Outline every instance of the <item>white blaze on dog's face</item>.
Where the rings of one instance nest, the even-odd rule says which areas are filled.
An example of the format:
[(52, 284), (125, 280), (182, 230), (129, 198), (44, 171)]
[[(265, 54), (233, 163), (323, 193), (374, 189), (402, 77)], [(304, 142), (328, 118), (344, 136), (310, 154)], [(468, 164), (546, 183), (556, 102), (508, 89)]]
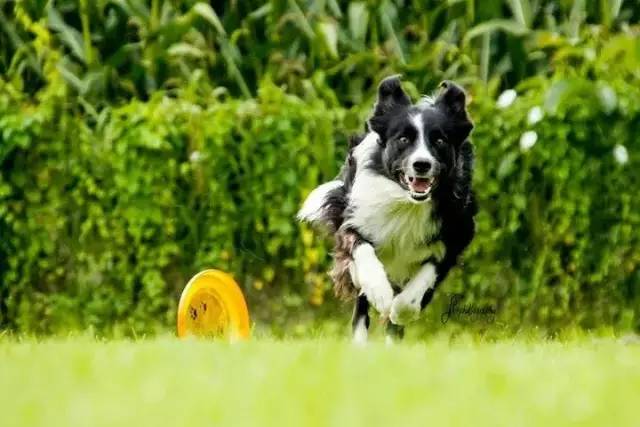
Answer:
[(451, 82), (443, 82), (441, 94), (434, 100), (426, 100), (414, 105), (402, 89), (398, 77), (386, 78), (381, 84), (373, 116), (369, 120), (370, 129), (379, 135), (379, 150), (374, 156), (371, 167), (378, 173), (395, 182), (404, 189), (411, 200), (418, 203), (430, 200), (432, 194), (447, 173), (453, 170), (457, 149), (466, 138), (473, 127), (465, 109), (466, 98), (463, 90)]
[(430, 149), (427, 138), (425, 138), (424, 131), (425, 128), (423, 120), (422, 111), (418, 110), (410, 115), (410, 121), (414, 126), (417, 132), (412, 149), (402, 162), (400, 170), (400, 178), (402, 183), (406, 185), (412, 198), (417, 201), (423, 201), (428, 199), (439, 170), (440, 164)]

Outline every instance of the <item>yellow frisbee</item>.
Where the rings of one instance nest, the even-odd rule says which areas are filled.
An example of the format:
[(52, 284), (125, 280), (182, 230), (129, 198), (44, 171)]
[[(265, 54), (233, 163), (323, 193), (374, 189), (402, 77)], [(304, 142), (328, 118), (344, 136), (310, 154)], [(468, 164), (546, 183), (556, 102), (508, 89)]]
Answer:
[(227, 337), (233, 339), (243, 339), (248, 338), (250, 330), (249, 314), (245, 300), (239, 287), (231, 275), (218, 270), (210, 269), (199, 273), (190, 280), (182, 292), (177, 313), (177, 333), (179, 337), (195, 336), (202, 337)]

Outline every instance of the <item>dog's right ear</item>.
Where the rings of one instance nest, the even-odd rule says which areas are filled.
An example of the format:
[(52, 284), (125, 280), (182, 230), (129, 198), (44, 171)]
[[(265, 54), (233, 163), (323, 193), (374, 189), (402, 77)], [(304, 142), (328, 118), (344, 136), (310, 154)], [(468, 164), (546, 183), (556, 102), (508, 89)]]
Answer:
[(384, 121), (382, 118), (395, 108), (412, 105), (409, 97), (402, 88), (399, 74), (385, 78), (378, 86), (378, 96), (374, 108), (373, 114), (369, 121), (369, 128), (383, 136), (383, 125)]

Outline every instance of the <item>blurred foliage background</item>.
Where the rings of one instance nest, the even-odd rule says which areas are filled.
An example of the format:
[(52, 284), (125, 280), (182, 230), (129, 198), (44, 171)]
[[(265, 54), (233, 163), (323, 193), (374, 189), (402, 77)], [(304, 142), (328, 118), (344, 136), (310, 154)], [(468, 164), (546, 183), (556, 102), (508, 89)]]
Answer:
[[(351, 310), (333, 299), (327, 274), (329, 241), (295, 222), (294, 215), (303, 198), (315, 185), (336, 175), (350, 134), (361, 129), (373, 103), (378, 80), (401, 72), (413, 97), (432, 92), (442, 79), (455, 79), (469, 90), (477, 158), (475, 182), (480, 208), (477, 237), (464, 255), (464, 264), (448, 278), (420, 326), (437, 331), (450, 292), (462, 293), (466, 304), (497, 306), (497, 322), (479, 327), (515, 330), (532, 325), (555, 331), (566, 327), (640, 329), (640, 202), (638, 197), (640, 132), (640, 4), (635, 0), (507, 0), (389, 1), (295, 0), (203, 2), (191, 0), (0, 1), (0, 329), (44, 334), (88, 328), (108, 334), (135, 335), (172, 329), (179, 293), (190, 277), (201, 269), (215, 267), (232, 272), (244, 288), (257, 327), (288, 334), (303, 334), (316, 327), (344, 329)], [(445, 326), (479, 326), (462, 318)]]

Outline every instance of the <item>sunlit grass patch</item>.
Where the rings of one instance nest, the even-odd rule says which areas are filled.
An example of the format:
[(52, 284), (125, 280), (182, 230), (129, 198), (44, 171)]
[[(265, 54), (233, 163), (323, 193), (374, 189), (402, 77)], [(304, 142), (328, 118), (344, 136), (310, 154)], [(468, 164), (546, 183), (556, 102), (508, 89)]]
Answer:
[(467, 339), (451, 341), (441, 336), (426, 343), (410, 343), (388, 347), (376, 342), (360, 349), (345, 341), (326, 339), (299, 341), (278, 341), (263, 339), (236, 344), (184, 341), (167, 338), (153, 340), (100, 342), (83, 338), (19, 341), (12, 338), (0, 340), (0, 418), (5, 426), (59, 426), (80, 425), (103, 426), (178, 425), (436, 425), (568, 425), (636, 425), (638, 394), (640, 387), (640, 346), (613, 340), (581, 340), (565, 342), (508, 340), (490, 343)]

